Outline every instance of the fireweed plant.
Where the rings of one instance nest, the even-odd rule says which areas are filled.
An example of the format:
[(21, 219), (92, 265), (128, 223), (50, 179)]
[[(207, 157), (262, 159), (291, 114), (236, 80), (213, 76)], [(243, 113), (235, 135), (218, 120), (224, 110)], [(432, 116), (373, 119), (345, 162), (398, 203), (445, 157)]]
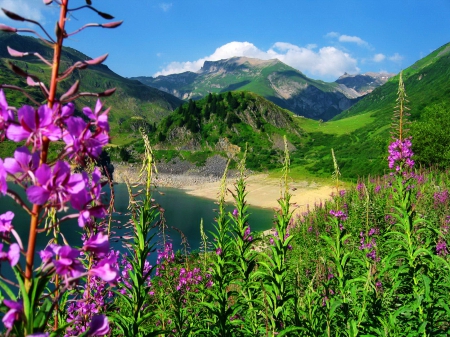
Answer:
[[(154, 166), (153, 155), (147, 136), (143, 134), (145, 153), (141, 174), (145, 178), (146, 184), (144, 190), (137, 194), (133, 194), (129, 184), (129, 207), (131, 218), (128, 226), (132, 233), (126, 245), (128, 253), (122, 262), (123, 267), (118, 287), (115, 291), (117, 300), (108, 308), (110, 313), (116, 332), (123, 336), (157, 336), (160, 330), (148, 323), (154, 315), (153, 308), (149, 304), (152, 292), (152, 285), (151, 274), (154, 268), (147, 260), (155, 245), (151, 242), (155, 235), (153, 228), (158, 225), (157, 220), (161, 213), (159, 207), (154, 202), (151, 196), (151, 183)], [(158, 251), (158, 270), (164, 269), (164, 262), (173, 258), (173, 253), (166, 242), (163, 251)]]
[[(84, 9), (93, 10), (106, 20), (113, 19), (110, 15), (96, 10), (88, 0), (87, 5), (76, 8), (69, 8), (67, 0), (56, 1), (44, 0), (45, 5), (55, 4), (60, 7), (60, 16), (56, 26), (56, 35), (53, 39), (38, 22), (23, 17), (5, 9), (1, 9), (7, 17), (13, 20), (36, 25), (44, 32), (45, 38), (32, 29), (20, 29), (0, 24), (1, 31), (12, 33), (25, 32), (35, 34), (46, 44), (52, 47), (54, 51), (52, 62), (47, 60), (37, 53), (16, 51), (8, 47), (8, 51), (12, 57), (35, 56), (51, 68), (51, 78), (47, 87), (37, 76), (28, 73), (11, 62), (10, 66), (15, 73), (26, 78), (28, 85), (40, 87), (47, 104), (41, 105), (20, 88), (4, 84), (2, 88), (22, 91), (35, 106), (24, 105), (18, 109), (8, 106), (3, 90), (0, 91), (0, 138), (16, 142), (25, 141), (25, 146), (18, 147), (12, 158), (0, 159), (0, 194), (13, 197), (30, 216), (29, 235), (27, 246), (20, 238), (14, 228), (14, 214), (10, 211), (1, 215), (1, 265), (9, 264), (16, 277), (16, 282), (0, 276), (2, 320), (6, 335), (27, 336), (37, 333), (42, 336), (55, 335), (74, 328), (82, 335), (105, 335), (110, 329), (105, 313), (86, 309), (82, 321), (70, 319), (66, 321), (60, 321), (60, 301), (70, 301), (66, 293), (80, 282), (84, 282), (88, 279), (100, 278), (105, 282), (112, 283), (118, 278), (118, 272), (113, 266), (116, 258), (109, 254), (108, 236), (103, 227), (96, 224), (93, 217), (102, 218), (106, 215), (105, 206), (101, 204), (101, 174), (98, 168), (94, 169), (90, 177), (86, 172), (72, 173), (71, 165), (85, 166), (86, 162), (97, 159), (109, 140), (108, 110), (104, 110), (99, 99), (93, 111), (88, 106), (83, 109), (83, 117), (76, 116), (73, 100), (81, 96), (105, 97), (112, 94), (114, 89), (99, 93), (80, 93), (78, 81), (58, 97), (58, 85), (75, 70), (102, 63), (107, 55), (91, 60), (79, 61), (63, 70), (61, 66), (61, 53), (64, 40), (88, 27), (115, 28), (122, 23), (88, 24), (71, 33), (66, 32), (67, 17), (73, 12)], [(79, 227), (84, 231), (81, 248), (70, 247), (59, 233), (60, 226), (69, 218), (77, 218)], [(36, 236), (48, 230), (55, 232), (55, 236), (43, 251), (36, 252)], [(24, 189), (28, 200), (32, 205), (29, 209), (15, 192), (9, 190), (6, 181), (7, 177)], [(51, 142), (64, 142), (65, 147), (56, 160), (51, 163), (48, 159), (48, 151)], [(69, 205), (79, 213), (58, 216)], [(41, 261), (38, 265), (34, 259), (38, 252)], [(54, 219), (43, 228), (47, 217)]]
[(288, 189), (288, 176), (290, 165), (290, 159), (288, 149), (287, 140), (284, 136), (285, 152), (284, 165), (283, 170), (281, 195), (278, 201), (280, 206), (277, 210), (275, 224), (274, 233), (270, 239), (270, 251), (260, 253), (262, 259), (259, 260), (260, 270), (258, 271), (263, 289), (263, 298), (265, 310), (265, 335), (269, 336), (278, 335), (283, 335), (291, 333), (299, 328), (289, 324), (289, 319), (291, 303), (293, 298), (293, 290), (288, 284), (288, 266), (286, 263), (288, 253), (292, 248), (290, 242), (294, 237), (289, 233), (293, 210), (291, 208), (290, 200), (291, 196)]
[(291, 272), (297, 274), (296, 325), (302, 327), (301, 336), (358, 336), (446, 336), (450, 325), (449, 295), (448, 232), (448, 182), (447, 173), (414, 171), (414, 162), (411, 147), (412, 140), (406, 136), (405, 91), (400, 79), (396, 127), (388, 152), (388, 163), (391, 173), (381, 178), (368, 178), (368, 182), (360, 181), (354, 189), (341, 192), (328, 202), (304, 213), (295, 229), (294, 251), (290, 260)]

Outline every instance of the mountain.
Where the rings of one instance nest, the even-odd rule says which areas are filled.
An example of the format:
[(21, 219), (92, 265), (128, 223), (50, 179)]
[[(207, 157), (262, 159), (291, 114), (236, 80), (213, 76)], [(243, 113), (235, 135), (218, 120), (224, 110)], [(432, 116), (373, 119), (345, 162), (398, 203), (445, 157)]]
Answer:
[[(181, 153), (202, 158), (218, 154), (236, 159), (241, 157), (246, 147), (248, 151), (247, 156), (247, 167), (254, 170), (276, 168), (282, 162), (284, 146), (283, 135), (287, 136), (289, 149), (293, 152), (304, 145), (303, 131), (297, 127), (293, 113), (280, 107), (260, 96), (250, 92), (228, 92), (224, 94), (209, 94), (204, 98), (197, 101), (190, 100), (161, 121), (151, 141), (157, 154), (161, 152), (166, 153)], [(127, 151), (131, 152), (135, 149), (141, 148), (141, 145), (132, 144)]]
[[(181, 104), (181, 100), (167, 93), (144, 85), (139, 81), (127, 79), (113, 72), (105, 65), (95, 65), (83, 70), (75, 70), (69, 78), (61, 83), (58, 94), (65, 92), (76, 80), (80, 80), (80, 92), (101, 92), (110, 88), (116, 87), (116, 91), (112, 96), (101, 99), (105, 107), (111, 107), (110, 116), (111, 133), (113, 141), (121, 143), (131, 141), (139, 127), (152, 128), (155, 123), (168, 114)], [(24, 52), (37, 52), (46, 59), (51, 60), (53, 56), (53, 50), (48, 46), (38, 39), (13, 33), (6, 33), (0, 32), (0, 82), (7, 84), (14, 84), (27, 89), (38, 101), (44, 102), (44, 98), (40, 91), (35, 88), (27, 87), (25, 79), (17, 77), (9, 68), (8, 61), (13, 63), (29, 73), (38, 76), (42, 82), (48, 83), (50, 76), (50, 70), (48, 66), (39, 61), (36, 57), (28, 56), (21, 58), (12, 58), (7, 51), (7, 46), (13, 49)], [(64, 70), (75, 62), (92, 59), (75, 49), (64, 47), (62, 55), (61, 66)], [(5, 90), (8, 101), (11, 106), (31, 103), (23, 95), (15, 91)], [(85, 106), (95, 107), (96, 98), (88, 97), (83, 97), (75, 101), (78, 112)]]
[[(326, 123), (320, 123), (305, 119), (299, 120), (299, 127), (303, 128), (313, 142), (308, 142), (303, 155), (312, 162), (308, 168), (311, 172), (331, 174), (332, 166), (331, 149), (334, 149), (342, 175), (348, 177), (354, 177), (381, 174), (388, 170), (386, 158), (388, 145), (392, 140), (390, 133), (398, 96), (399, 75), (392, 77), (383, 85), (375, 89), (350, 108)], [(436, 104), (443, 103), (450, 108), (450, 42), (403, 70), (402, 76), (408, 101), (406, 105), (410, 114), (409, 119), (411, 123), (411, 135), (414, 131), (415, 124), (421, 122), (422, 115)], [(426, 140), (431, 143), (437, 142), (432, 135), (433, 128), (440, 129), (441, 125), (430, 125), (431, 132)], [(413, 137), (413, 149), (416, 155), (415, 159), (423, 158), (420, 149), (415, 147), (415, 142)], [(425, 167), (429, 164), (424, 162)]]
[(395, 74), (389, 73), (383, 73), (367, 72), (369, 73), (352, 75), (346, 73), (340, 77), (334, 82), (345, 85), (348, 88), (353, 89), (360, 95), (365, 95), (371, 92), (376, 88), (386, 83), (391, 77), (395, 76)]
[(250, 91), (262, 96), (283, 108), (287, 109), (298, 115), (319, 120), (328, 120), (355, 104), (361, 95), (357, 91), (339, 83), (331, 83), (310, 79), (299, 71), (283, 63), (277, 59), (269, 60), (262, 60), (244, 57), (233, 57), (233, 58), (216, 61), (206, 61), (201, 69), (197, 72), (187, 72), (153, 78), (143, 76), (134, 78), (149, 86), (169, 93), (181, 99), (198, 99), (204, 97), (209, 93), (221, 93), (229, 91)]
[[(450, 103), (450, 60), (450, 43), (444, 45), (418, 61), (409, 67), (403, 70), (403, 78), (408, 100), (407, 106), (409, 107), (412, 120), (418, 119), (426, 107), (432, 104), (440, 102), (445, 102)], [(340, 119), (370, 112), (376, 118), (388, 122), (395, 107), (398, 87), (399, 75), (392, 77), (383, 85), (375, 89), (356, 104), (335, 118)]]
[[(290, 152), (291, 174), (303, 176), (308, 172), (316, 176), (330, 177), (334, 169), (331, 149), (335, 154), (343, 178), (354, 178), (382, 174), (388, 172), (387, 159), (388, 144), (392, 139), (390, 133), (392, 120), (396, 106), (399, 76), (388, 78), (386, 83), (375, 89), (350, 108), (332, 119), (324, 122), (298, 116), (289, 111), (278, 107), (261, 96), (248, 92), (238, 92), (215, 94), (209, 94), (201, 100), (188, 102), (164, 119), (159, 125), (153, 140), (159, 158), (164, 158), (168, 162), (175, 156), (195, 158), (201, 161), (213, 154), (242, 151), (248, 141), (248, 166), (255, 170), (281, 168), (282, 135), (287, 135)], [(413, 127), (424, 111), (436, 103), (447, 102), (450, 107), (450, 45), (448, 43), (404, 70), (403, 75)], [(197, 74), (185, 73), (186, 78)], [(139, 147), (133, 144), (132, 150)]]

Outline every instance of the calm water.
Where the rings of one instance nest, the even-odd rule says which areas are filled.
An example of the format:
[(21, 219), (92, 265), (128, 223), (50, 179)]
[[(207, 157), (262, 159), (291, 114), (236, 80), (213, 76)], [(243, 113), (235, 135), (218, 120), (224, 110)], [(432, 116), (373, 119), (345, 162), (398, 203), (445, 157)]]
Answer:
[[(211, 241), (213, 236), (208, 232), (213, 230), (214, 219), (216, 214), (214, 210), (217, 206), (214, 201), (188, 195), (182, 190), (171, 188), (158, 188), (163, 195), (156, 192), (153, 196), (165, 211), (165, 216), (171, 240), (175, 251), (182, 249), (180, 233), (170, 228), (176, 227), (187, 237), (190, 250), (198, 250), (200, 245), (200, 223), (202, 218), (205, 232)], [(9, 196), (0, 197), (0, 214), (9, 210), (15, 213), (13, 225), (20, 235), (25, 246), (27, 246), (29, 222), (29, 217)], [(113, 230), (118, 237), (127, 233), (121, 227), (129, 218), (126, 214), (129, 199), (126, 184), (116, 184), (115, 189), (115, 207), (117, 212), (121, 213), (114, 216), (115, 220), (120, 221)], [(253, 231), (261, 231), (272, 228), (273, 210), (249, 207), (250, 218), (249, 223)], [(61, 224), (61, 230), (70, 245), (81, 246), (80, 230), (75, 219)], [(50, 238), (43, 233), (38, 235), (36, 251), (44, 249)], [(9, 188), (19, 193), (25, 201), (27, 197), (18, 186), (11, 184)], [(113, 248), (123, 251), (120, 240), (116, 239), (111, 241)], [(104, 191), (105, 197), (110, 195), (108, 186)], [(229, 205), (226, 210), (232, 211), (233, 207)], [(153, 254), (152, 263), (157, 254)]]

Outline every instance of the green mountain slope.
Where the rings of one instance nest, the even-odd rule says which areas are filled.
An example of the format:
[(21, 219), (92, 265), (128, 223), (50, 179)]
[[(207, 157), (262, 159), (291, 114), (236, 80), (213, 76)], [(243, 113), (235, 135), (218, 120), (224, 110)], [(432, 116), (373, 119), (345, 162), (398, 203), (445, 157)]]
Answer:
[[(408, 97), (411, 117), (414, 120), (418, 118), (426, 106), (443, 101), (450, 102), (450, 43), (439, 48), (427, 56), (418, 61), (411, 66), (403, 70), (403, 79)], [(399, 74), (389, 79), (387, 83), (377, 88), (370, 94), (366, 96), (353, 106), (334, 118), (340, 119), (369, 112), (372, 112), (377, 119), (383, 119), (386, 123), (391, 118), (393, 110), (396, 104), (396, 98), (398, 86)]]
[[(333, 119), (324, 123), (303, 119), (298, 119), (298, 125), (303, 128), (314, 141), (308, 143), (304, 155), (311, 160), (309, 170), (316, 173), (331, 174), (332, 168), (331, 147), (335, 151), (343, 177), (354, 177), (381, 174), (387, 170), (387, 146), (391, 140), (390, 131), (396, 105), (399, 75), (393, 77), (385, 84), (377, 88), (363, 98), (356, 104)], [(412, 129), (426, 110), (437, 103), (446, 103), (450, 107), (450, 44), (446, 44), (403, 71), (403, 79), (409, 102), (407, 104), (411, 114), (409, 118), (412, 123)], [(417, 158), (423, 155), (415, 149)]]
[[(206, 97), (197, 101), (190, 100), (161, 121), (156, 131), (150, 135), (158, 156), (170, 159), (174, 156), (189, 156), (200, 162), (210, 156), (217, 154), (236, 160), (241, 157), (246, 147), (248, 148), (247, 161), (247, 167), (254, 170), (265, 170), (279, 167), (282, 162), (284, 146), (283, 135), (287, 136), (289, 149), (294, 153), (300, 148), (304, 146), (306, 139), (302, 130), (297, 127), (292, 113), (279, 107), (261, 96), (248, 92), (229, 92), (222, 94), (210, 94)], [(143, 150), (142, 142), (138, 141), (127, 148), (128, 152)]]
[(310, 118), (327, 120), (335, 116), (355, 103), (360, 95), (355, 90), (349, 89), (344, 85), (337, 83), (328, 83), (311, 79), (300, 72), (276, 59), (270, 60), (262, 60), (243, 57), (233, 57), (233, 58), (217, 61), (206, 61), (200, 71), (196, 73), (190, 72), (165, 76), (151, 77), (135, 77), (140, 81), (149, 86), (165, 91), (185, 100), (190, 99), (200, 99), (210, 93), (221, 93), (229, 91), (250, 91), (262, 96), (283, 108), (290, 110), (296, 114)]
[[(113, 87), (117, 88), (115, 94), (106, 98), (102, 98), (105, 107), (111, 107), (110, 118), (112, 141), (121, 143), (131, 141), (140, 125), (152, 129), (153, 125), (180, 105), (182, 101), (172, 95), (144, 85), (138, 81), (124, 78), (113, 72), (105, 65), (90, 66), (84, 70), (75, 70), (70, 77), (62, 82), (60, 88), (60, 94), (67, 90), (76, 80), (80, 80), (80, 92), (100, 92)], [(7, 46), (18, 51), (37, 52), (47, 59), (52, 60), (52, 49), (38, 39), (16, 34), (0, 33), (0, 84), (14, 84), (22, 87), (26, 87), (25, 79), (19, 78), (8, 68), (8, 62), (12, 62), (24, 70), (39, 77), (42, 82), (47, 83), (50, 77), (50, 68), (30, 55), (22, 58), (12, 58), (7, 51)], [(72, 48), (64, 48), (61, 66), (63, 70), (78, 61), (89, 59), (89, 57)], [(10, 90), (5, 90), (10, 105), (31, 104), (20, 93)], [(83, 106), (95, 107), (96, 98), (88, 98), (84, 97), (76, 101), (77, 110), (80, 111)], [(44, 102), (44, 98), (40, 91), (33, 88), (27, 88), (39, 102)]]

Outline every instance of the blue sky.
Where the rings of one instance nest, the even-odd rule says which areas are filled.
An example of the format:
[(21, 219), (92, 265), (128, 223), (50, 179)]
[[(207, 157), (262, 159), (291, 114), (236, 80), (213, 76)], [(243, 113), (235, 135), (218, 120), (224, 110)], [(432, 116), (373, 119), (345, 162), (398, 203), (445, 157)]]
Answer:
[[(94, 7), (124, 21), (122, 26), (114, 30), (96, 28), (88, 29), (70, 38), (66, 44), (92, 57), (110, 53), (105, 63), (114, 71), (122, 76), (149, 76), (199, 70), (205, 60), (216, 60), (237, 56), (254, 57), (264, 59), (277, 58), (304, 73), (311, 78), (332, 81), (344, 73), (362, 73), (370, 71), (398, 72), (444, 44), (450, 42), (450, 0), (444, 0), (115, 0), (92, 0)], [(0, 0), (0, 6), (32, 19), (40, 20), (49, 31), (53, 32), (58, 13), (58, 5), (44, 6), (42, 0)], [(86, 23), (105, 21), (89, 10), (74, 12), (68, 23), (68, 32)], [(70, 8), (85, 4), (84, 0), (70, 0)], [(0, 16), (0, 22), (12, 25), (12, 21)], [(13, 23), (17, 27), (29, 27), (19, 23)]]

